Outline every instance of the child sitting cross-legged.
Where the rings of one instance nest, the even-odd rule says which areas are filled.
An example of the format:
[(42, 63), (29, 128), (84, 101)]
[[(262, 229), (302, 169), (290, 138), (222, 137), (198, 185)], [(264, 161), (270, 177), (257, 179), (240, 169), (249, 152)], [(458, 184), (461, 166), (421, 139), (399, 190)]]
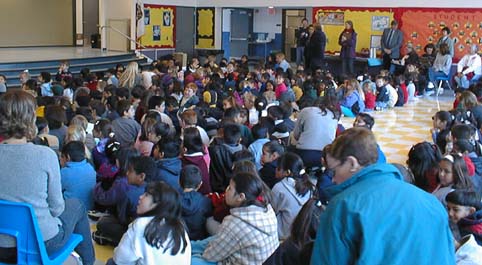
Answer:
[(121, 264), (166, 264), (187, 265), (191, 265), (191, 247), (189, 239), (181, 218), (181, 208), (180, 197), (177, 191), (165, 183), (160, 181), (156, 181), (148, 184), (144, 193), (140, 196), (136, 211), (138, 217), (129, 226), (128, 230), (123, 236), (119, 244), (114, 250), (113, 258), (107, 262), (108, 265)]
[(149, 157), (134, 157), (129, 160), (127, 174), (127, 178), (129, 186), (125, 193), (117, 203), (116, 208), (117, 211), (115, 216), (105, 216), (100, 219), (97, 224), (97, 230), (93, 235), (93, 239), (100, 244), (108, 244), (117, 245), (121, 239), (122, 235), (126, 232), (128, 224), (137, 217), (136, 210), (139, 198), (144, 192), (147, 183), (154, 179), (157, 173), (156, 165), (153, 159)]
[(202, 184), (202, 174), (200, 169), (195, 165), (190, 164), (184, 166), (181, 172), (180, 182), (183, 190), (181, 194), (182, 216), (188, 228), (188, 232), (190, 240), (200, 240), (207, 237), (206, 226), (206, 221), (207, 217), (211, 216), (213, 208), (211, 200), (204, 196), (198, 191)]
[(83, 143), (79, 141), (72, 141), (62, 147), (61, 162), (62, 168), (60, 172), (61, 176), (62, 191), (65, 198), (77, 198), (82, 202), (87, 210), (93, 209), (93, 202), (92, 191), (96, 183), (96, 173), (92, 165), (88, 163), (85, 157), (85, 148)]
[(249, 173), (237, 173), (230, 180), (229, 185), (226, 189), (225, 200), (230, 209), (230, 215), (225, 217), (216, 235), (201, 241), (192, 241), (193, 255), (192, 264), (262, 264), (275, 250), (279, 245), (277, 229), (277, 223), (275, 214), (265, 196), (265, 187), (261, 179), (256, 175)]

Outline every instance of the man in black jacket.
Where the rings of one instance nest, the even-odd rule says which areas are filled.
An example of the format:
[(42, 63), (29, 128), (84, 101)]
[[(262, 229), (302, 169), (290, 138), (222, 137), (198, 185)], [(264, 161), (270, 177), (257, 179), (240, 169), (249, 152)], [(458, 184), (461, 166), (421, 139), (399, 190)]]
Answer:
[(305, 18), (302, 19), (302, 24), (299, 28), (295, 30), (295, 36), (297, 40), (296, 55), (296, 61), (297, 65), (300, 65), (304, 60), (304, 51), (309, 34), (307, 29), (308, 27), (308, 20)]
[(307, 48), (309, 49), (309, 53), (311, 57), (310, 62), (310, 67), (313, 72), (319, 69), (323, 68), (325, 48), (326, 46), (326, 36), (322, 29), (322, 25), (318, 22), (313, 24), (315, 30), (311, 37), (309, 41), (309, 45)]

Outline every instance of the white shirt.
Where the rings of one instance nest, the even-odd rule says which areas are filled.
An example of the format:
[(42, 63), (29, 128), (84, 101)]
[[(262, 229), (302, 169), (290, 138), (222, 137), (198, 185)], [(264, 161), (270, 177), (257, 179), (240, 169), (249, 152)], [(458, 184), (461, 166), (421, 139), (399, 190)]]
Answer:
[[(183, 254), (180, 250), (175, 256), (171, 255), (171, 250), (169, 249), (164, 253), (165, 248), (162, 247), (158, 249), (153, 247), (148, 244), (144, 236), (144, 231), (149, 222), (154, 218), (152, 217), (139, 217), (129, 225), (127, 232), (123, 236), (120, 243), (114, 250), (113, 258), (116, 264), (120, 265), (135, 264), (139, 265), (148, 264), (179, 265), (191, 265), (191, 245), (187, 233), (184, 234), (187, 241), (187, 246)], [(167, 239), (163, 244), (165, 246), (171, 239)]]
[[(457, 68), (457, 72), (462, 72), (462, 74), (466, 75), (467, 73), (474, 72), (475, 75), (481, 75), (482, 73), (481, 65), (482, 65), (481, 57), (477, 54), (472, 55), (470, 54), (466, 54), (458, 63)], [(463, 69), (464, 67), (468, 67), (464, 70)]]

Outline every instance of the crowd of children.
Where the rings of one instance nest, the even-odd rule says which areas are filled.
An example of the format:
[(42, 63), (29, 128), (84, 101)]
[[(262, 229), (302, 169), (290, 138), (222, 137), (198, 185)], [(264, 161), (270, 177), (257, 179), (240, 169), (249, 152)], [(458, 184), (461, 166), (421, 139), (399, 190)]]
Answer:
[[(212, 55), (202, 64), (194, 57), (184, 71), (172, 57), (167, 57), (139, 70), (137, 63), (131, 63), (125, 68), (121, 65), (102, 74), (93, 74), (85, 68), (78, 78), (69, 72), (67, 62), (63, 62), (54, 80), (48, 73), (41, 73), (38, 86), (30, 85), (36, 81), (26, 79), (22, 88), (38, 98), (37, 123), (39, 133), (33, 142), (49, 146), (60, 156), (63, 197), (80, 199), (92, 218), (99, 218), (93, 238), (97, 243), (117, 246), (110, 264), (135, 262), (142, 258), (144, 264), (190, 264), (216, 264), (299, 264), (310, 259), (309, 245), (313, 243), (320, 215), (329, 196), (323, 196), (324, 189), (334, 185), (331, 180), (333, 172), (323, 169), (323, 152), (343, 129), (339, 122), (340, 114), (356, 118), (354, 127), (372, 128), (374, 120), (367, 112), (400, 106), (416, 99), (416, 71), (408, 65), (405, 73), (395, 76), (384, 70), (377, 77), (361, 73), (359, 77), (337, 77), (325, 70), (312, 72), (300, 66), (294, 72), (282, 54), (276, 54), (273, 62), (249, 67), (246, 59), (240, 63), (223, 59), (218, 63)], [(433, 139), (435, 144), (421, 143), (410, 149), (408, 164), (416, 186), (435, 195), (447, 208), (455, 240), (463, 247), (475, 242), (482, 246), (482, 136), (482, 106), (478, 102), (482, 94), (482, 83), (458, 95), (453, 111), (438, 111), (434, 116)], [(378, 146), (379, 164), (387, 161)]]

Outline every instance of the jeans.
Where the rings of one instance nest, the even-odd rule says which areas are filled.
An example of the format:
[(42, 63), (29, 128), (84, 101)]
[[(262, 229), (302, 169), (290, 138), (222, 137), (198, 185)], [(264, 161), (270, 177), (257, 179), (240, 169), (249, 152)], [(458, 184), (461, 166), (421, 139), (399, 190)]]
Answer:
[(299, 65), (304, 61), (304, 51), (305, 47), (303, 46), (300, 46), (296, 47), (296, 64)]
[(56, 236), (45, 242), (46, 249), (49, 254), (62, 248), (70, 238), (73, 232), (74, 233), (82, 235), (83, 239), (75, 249), (75, 250), (82, 259), (83, 264), (87, 265), (90, 264), (94, 264), (95, 260), (95, 255), (91, 237), (91, 233), (85, 207), (83, 205), (78, 199), (67, 199), (65, 202), (65, 210), (59, 217), (63, 225), (59, 227), (59, 232)]
[(436, 84), (435, 84), (437, 80), (436, 79), (440, 77), (446, 78), (447, 76), (444, 72), (440, 71), (435, 71), (431, 66), (428, 71), (429, 79), (436, 87)]
[(354, 58), (342, 58), (342, 74), (344, 75), (351, 74), (349, 75), (355, 74), (354, 67)]
[(207, 238), (203, 240), (195, 241), (191, 241), (192, 255), (191, 265), (213, 265), (218, 263), (216, 262), (212, 262), (205, 260), (202, 256), (204, 252), (204, 251), (209, 243), (214, 237), (213, 236)]
[(468, 89), (470, 85), (476, 83), (482, 76), (482, 75), (474, 75), (471, 80), (468, 80), (466, 75), (464, 75), (461, 77), (455, 76), (454, 78), (456, 83), (459, 88)]

